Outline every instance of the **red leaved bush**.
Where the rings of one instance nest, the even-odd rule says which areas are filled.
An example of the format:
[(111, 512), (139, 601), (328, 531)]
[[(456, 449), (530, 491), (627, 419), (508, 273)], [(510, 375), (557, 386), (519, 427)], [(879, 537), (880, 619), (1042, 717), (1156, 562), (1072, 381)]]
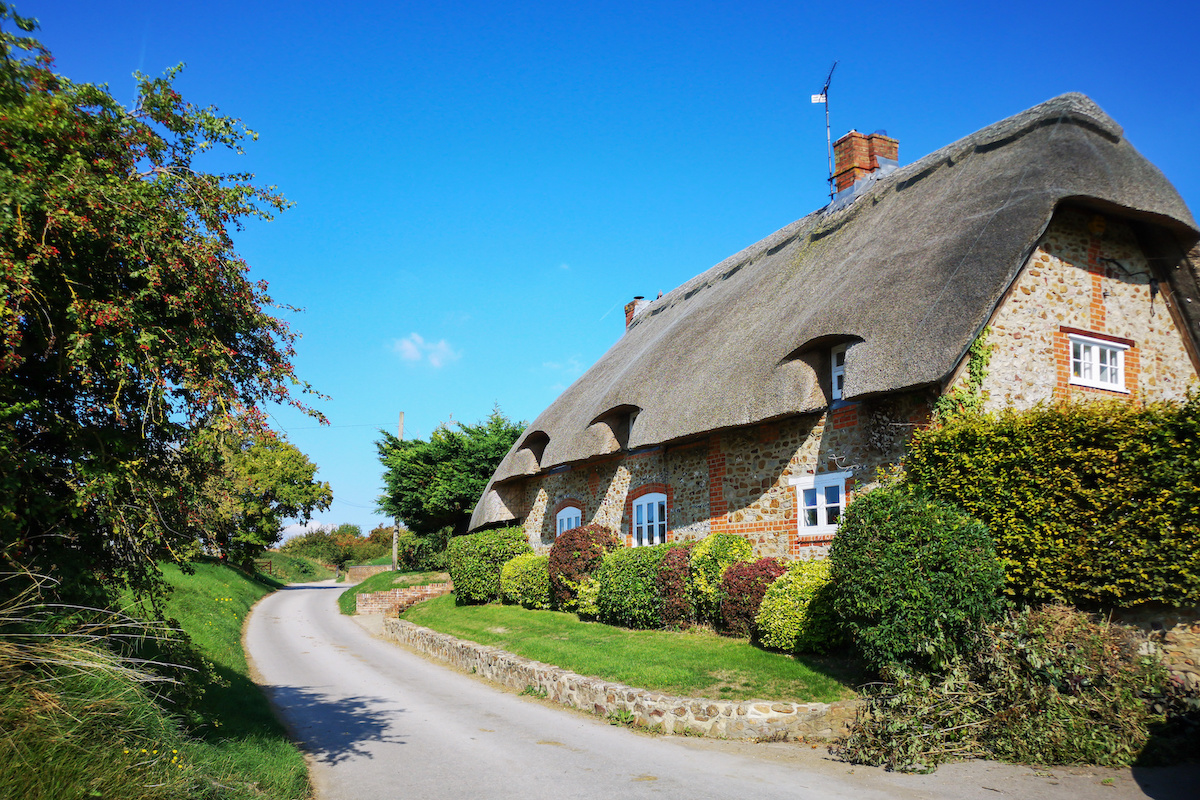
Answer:
[(598, 524), (590, 524), (566, 531), (558, 536), (551, 548), (548, 566), (552, 600), (556, 608), (569, 609), (573, 607), (580, 581), (599, 567), (604, 554), (621, 546), (615, 531)]
[(786, 571), (783, 560), (778, 558), (764, 558), (751, 562), (738, 562), (729, 566), (722, 577), (721, 582), (720, 629), (722, 633), (737, 636), (749, 636), (764, 595), (768, 587)]
[(659, 564), (658, 580), (660, 592), (663, 601), (662, 614), (663, 628), (687, 628), (694, 621), (694, 609), (688, 589), (689, 566), (692, 543), (670, 548)]

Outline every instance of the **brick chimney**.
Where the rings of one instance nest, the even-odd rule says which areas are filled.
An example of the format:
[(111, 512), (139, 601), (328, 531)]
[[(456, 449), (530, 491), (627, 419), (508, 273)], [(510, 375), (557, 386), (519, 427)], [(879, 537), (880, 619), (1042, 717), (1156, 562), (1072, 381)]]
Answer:
[(630, 326), (635, 316), (645, 307), (649, 304), (643, 296), (636, 296), (633, 300), (626, 304), (624, 308), (625, 312), (626, 330)]
[(858, 181), (880, 168), (880, 158), (894, 165), (898, 160), (898, 140), (887, 136), (885, 132), (879, 131), (868, 135), (852, 130), (834, 143), (834, 177), (836, 192), (852, 187)]

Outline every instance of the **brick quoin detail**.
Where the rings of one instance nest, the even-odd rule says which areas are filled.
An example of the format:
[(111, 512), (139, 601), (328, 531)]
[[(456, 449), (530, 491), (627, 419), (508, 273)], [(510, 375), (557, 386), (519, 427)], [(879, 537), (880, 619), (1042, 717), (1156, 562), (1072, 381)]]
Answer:
[(581, 516), (586, 516), (586, 507), (583, 502), (573, 497), (565, 497), (553, 508), (552, 516), (557, 518), (558, 513), (566, 508), (571, 507), (578, 508), (581, 512)]
[(674, 493), (672, 487), (666, 484), (657, 482), (643, 484), (629, 492), (626, 498), (624, 506), (624, 517), (628, 522), (625, 534), (627, 546), (633, 547), (633, 530), (634, 522), (632, 508), (635, 500), (645, 495), (655, 493), (661, 493), (666, 495), (668, 526), (666, 536), (666, 541), (672, 541), (672, 531), (674, 504)]
[(728, 504), (724, 496), (724, 480), (726, 472), (726, 458), (721, 448), (721, 438), (718, 434), (710, 437), (707, 456), (710, 517), (710, 531), (714, 533), (726, 531), (728, 526)]
[(831, 415), (831, 421), (833, 429), (837, 430), (855, 426), (858, 422), (858, 404), (854, 404), (839, 408), (833, 411)]

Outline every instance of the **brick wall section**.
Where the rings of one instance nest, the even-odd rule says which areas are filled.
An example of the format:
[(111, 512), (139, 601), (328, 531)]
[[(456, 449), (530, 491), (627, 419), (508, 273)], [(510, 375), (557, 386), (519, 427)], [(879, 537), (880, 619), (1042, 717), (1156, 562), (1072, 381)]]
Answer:
[(551, 701), (604, 716), (625, 710), (633, 715), (637, 726), (669, 734), (697, 734), (717, 738), (778, 741), (782, 740), (825, 739), (846, 734), (860, 702), (853, 700), (825, 703), (796, 703), (761, 700), (731, 701), (675, 697), (579, 675), (494, 648), (435, 632), (400, 619), (384, 619), (385, 636), (457, 668), (520, 692), (528, 688), (543, 691)]
[(391, 564), (385, 565), (358, 565), (348, 566), (346, 569), (347, 574), (346, 579), (348, 583), (357, 583), (378, 574), (391, 571)]
[[(993, 354), (984, 388), (989, 392), (988, 408), (995, 410), (1011, 405), (1020, 409), (1057, 399), (1117, 398), (1139, 402), (1183, 399), (1189, 382), (1197, 373), (1161, 293), (1151, 303), (1149, 265), (1127, 223), (1089, 211), (1067, 207), (1059, 210), (990, 322)], [(1126, 393), (1071, 385), (1068, 331), (1133, 343), (1125, 353)], [(1104, 259), (1119, 261), (1125, 270), (1113, 266)]]
[(356, 614), (383, 614), (394, 615), (418, 602), (450, 593), (453, 588), (452, 583), (444, 582), (419, 586), (394, 589), (371, 593), (364, 593), (356, 595)]

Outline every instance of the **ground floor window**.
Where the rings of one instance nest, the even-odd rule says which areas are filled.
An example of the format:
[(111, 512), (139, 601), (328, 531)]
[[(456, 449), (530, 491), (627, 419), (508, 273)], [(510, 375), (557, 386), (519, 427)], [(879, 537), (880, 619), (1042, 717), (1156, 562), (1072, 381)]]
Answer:
[(664, 493), (649, 493), (634, 499), (632, 508), (633, 518), (633, 546), (647, 546), (666, 542), (667, 524), (667, 499)]
[(556, 518), (556, 536), (568, 530), (578, 527), (582, 524), (582, 514), (581, 509), (572, 506), (568, 506), (557, 513)]
[(805, 536), (830, 536), (834, 534), (846, 504), (845, 484), (852, 474), (847, 471), (794, 478), (791, 482), (797, 489), (798, 533)]

